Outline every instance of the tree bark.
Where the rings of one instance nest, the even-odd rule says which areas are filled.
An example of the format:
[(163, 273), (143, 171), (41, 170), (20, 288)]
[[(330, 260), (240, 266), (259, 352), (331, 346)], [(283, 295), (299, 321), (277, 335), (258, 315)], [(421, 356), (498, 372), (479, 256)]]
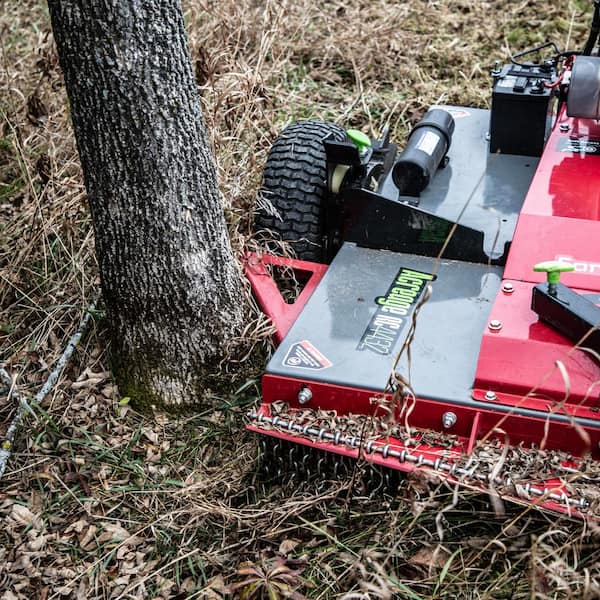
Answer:
[(111, 357), (121, 393), (144, 405), (175, 405), (200, 402), (207, 379), (241, 330), (244, 315), (240, 274), (231, 252), (216, 176), (191, 65), (180, 0), (48, 0), (52, 25), (71, 108), (71, 115), (92, 216), (103, 295), (112, 334)]

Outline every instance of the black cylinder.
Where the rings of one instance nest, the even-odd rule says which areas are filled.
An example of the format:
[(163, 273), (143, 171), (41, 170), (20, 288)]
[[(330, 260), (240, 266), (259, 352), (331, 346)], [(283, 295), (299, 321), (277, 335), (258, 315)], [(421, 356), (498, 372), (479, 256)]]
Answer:
[(435, 172), (446, 155), (450, 145), (455, 126), (454, 119), (450, 113), (442, 109), (431, 109), (413, 129), (408, 139), (407, 144), (393, 168), (392, 175), (394, 183), (399, 189), (401, 195), (418, 196), (428, 185)]

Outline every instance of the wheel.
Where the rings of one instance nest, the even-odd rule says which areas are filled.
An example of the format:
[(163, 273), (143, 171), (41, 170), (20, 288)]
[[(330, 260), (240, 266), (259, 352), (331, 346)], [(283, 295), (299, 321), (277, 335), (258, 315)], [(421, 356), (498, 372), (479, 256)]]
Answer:
[(325, 202), (327, 190), (326, 156), (323, 141), (327, 138), (336, 141), (344, 141), (346, 137), (345, 131), (336, 124), (317, 121), (300, 121), (285, 128), (271, 148), (265, 165), (263, 182), (253, 228), (258, 238), (266, 242), (273, 249), (277, 245), (273, 243), (269, 244), (269, 240), (280, 240), (290, 243), (298, 259), (316, 262), (325, 262), (324, 236)]

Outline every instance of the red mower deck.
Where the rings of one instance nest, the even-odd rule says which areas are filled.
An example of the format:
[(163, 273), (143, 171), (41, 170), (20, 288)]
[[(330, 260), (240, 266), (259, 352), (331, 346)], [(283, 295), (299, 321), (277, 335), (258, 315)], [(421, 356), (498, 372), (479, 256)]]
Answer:
[[(339, 240), (330, 266), (250, 254), (246, 272), (262, 308), (278, 329), (278, 345), (262, 380), (263, 399), (248, 428), (261, 434), (402, 471), (426, 468), (454, 483), (568, 514), (597, 517), (600, 446), (600, 357), (596, 348), (600, 298), (600, 127), (594, 119), (569, 117), (564, 104), (539, 156), (489, 153), (489, 112), (459, 107), (440, 107), (454, 118), (448, 134), (447, 167), (438, 170), (418, 196), (404, 196), (391, 160), (383, 158), (378, 185), (365, 186), (371, 158), (357, 161), (341, 142), (326, 144), (329, 174), (342, 164), (364, 177), (345, 177), (332, 202), (343, 206), (332, 240)], [(293, 269), (308, 283), (294, 304), (285, 303), (266, 266), (275, 262)], [(553, 261), (548, 278), (532, 269), (541, 261)], [(546, 84), (532, 74), (531, 95)], [(424, 130), (436, 131), (437, 124), (426, 116)], [(569, 262), (574, 270), (557, 277)], [(378, 148), (384, 156), (385, 140)]]

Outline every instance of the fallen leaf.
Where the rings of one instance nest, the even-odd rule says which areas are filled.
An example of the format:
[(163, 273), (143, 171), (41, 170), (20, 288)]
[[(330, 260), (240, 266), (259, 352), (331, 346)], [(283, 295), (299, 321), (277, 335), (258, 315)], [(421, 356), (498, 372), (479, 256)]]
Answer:
[(122, 541), (127, 539), (131, 537), (131, 541), (133, 542), (137, 540), (133, 537), (132, 538), (129, 532), (117, 523), (102, 522), (103, 531), (98, 538), (99, 543), (104, 543), (110, 541)]
[(441, 569), (446, 563), (450, 555), (442, 546), (437, 546), (433, 548), (429, 547), (423, 547), (416, 552), (408, 561), (409, 564), (424, 567), (428, 569)]
[(281, 542), (278, 550), (280, 554), (286, 556), (294, 551), (296, 547), (300, 544), (300, 541), (295, 539), (286, 539)]
[(80, 537), (79, 542), (80, 545), (83, 550), (91, 550), (95, 548), (97, 544), (96, 545), (95, 535), (98, 529), (95, 525), (90, 525), (86, 532)]
[(227, 593), (227, 587), (223, 578), (221, 575), (217, 575), (209, 580), (206, 585), (204, 592), (202, 592), (206, 594), (206, 598), (210, 598), (212, 600), (221, 600)]
[(39, 515), (34, 514), (26, 505), (14, 504), (11, 512), (10, 517), (19, 524), (25, 526), (29, 526), (36, 530), (41, 531), (43, 528), (43, 522)]
[(150, 428), (146, 427), (142, 427), (141, 432), (148, 440), (154, 444), (158, 444), (158, 434)]

